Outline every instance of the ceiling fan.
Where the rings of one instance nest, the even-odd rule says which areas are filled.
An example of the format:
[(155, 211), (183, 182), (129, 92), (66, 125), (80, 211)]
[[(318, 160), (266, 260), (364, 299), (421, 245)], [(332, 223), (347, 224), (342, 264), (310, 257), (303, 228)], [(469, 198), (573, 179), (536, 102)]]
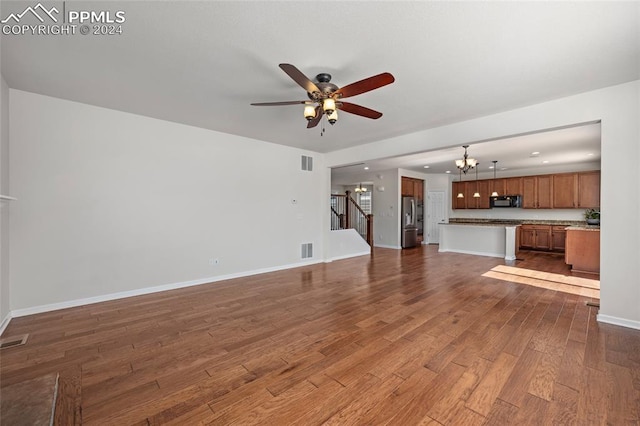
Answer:
[(318, 125), (324, 115), (331, 125), (337, 121), (337, 110), (372, 119), (379, 119), (383, 114), (377, 111), (355, 104), (341, 101), (345, 98), (358, 95), (384, 86), (393, 83), (395, 79), (392, 74), (385, 72), (353, 83), (340, 88), (331, 82), (332, 75), (325, 73), (321, 73), (316, 76), (316, 82), (312, 81), (293, 65), (283, 63), (278, 66), (307, 92), (309, 100), (255, 103), (250, 104), (256, 106), (278, 106), (304, 104), (304, 116), (308, 121), (307, 128), (312, 128)]

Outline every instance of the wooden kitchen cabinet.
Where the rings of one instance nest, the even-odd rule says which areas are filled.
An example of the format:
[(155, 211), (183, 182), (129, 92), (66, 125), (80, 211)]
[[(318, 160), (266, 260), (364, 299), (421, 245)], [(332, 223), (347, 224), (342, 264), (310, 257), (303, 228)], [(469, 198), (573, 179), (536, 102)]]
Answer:
[(543, 250), (547, 251), (551, 250), (551, 225), (522, 225), (520, 228), (520, 248), (526, 249)]
[(424, 181), (419, 179), (413, 179), (413, 186), (414, 198), (415, 196), (418, 201), (423, 201), (424, 197)]
[(401, 177), (401, 190), (402, 196), (414, 196), (414, 187), (411, 178), (406, 177), (402, 176), (404, 177)]
[(521, 195), (521, 193), (513, 194), (506, 194), (505, 185), (505, 183), (506, 179), (502, 178), (497, 178), (495, 180), (493, 179), (492, 178), (489, 182), (489, 189), (490, 189), (489, 193), (498, 192), (496, 193), (500, 196), (507, 195)]
[(511, 178), (505, 178), (504, 181), (504, 193), (499, 195), (523, 195), (523, 177), (513, 177)]
[(532, 226), (522, 225), (520, 228), (520, 248), (524, 248), (531, 249), (535, 246), (535, 231)]
[(536, 226), (535, 231), (535, 243), (533, 248), (537, 250), (551, 250), (551, 226)]
[(573, 227), (569, 227), (566, 232), (566, 242), (565, 263), (572, 266), (572, 271), (587, 273), (599, 274), (600, 266), (600, 230), (587, 228)]
[(577, 208), (600, 208), (600, 171), (594, 171), (592, 172), (584, 172), (578, 173), (577, 181), (578, 181), (578, 197)]
[[(470, 181), (464, 182), (465, 186), (464, 194), (465, 196), (467, 209), (489, 209), (490, 207), (489, 199), (490, 195), (489, 188), (489, 180), (479, 180), (477, 181)], [(480, 193), (480, 197), (473, 197), (476, 192)]]
[(600, 205), (600, 171), (592, 171), (590, 172), (584, 172), (553, 175), (553, 208), (598, 208)]
[(565, 252), (566, 236), (566, 231), (565, 226), (551, 226), (551, 250), (558, 252)]
[(528, 176), (522, 178), (522, 186), (523, 190), (522, 207), (532, 209), (537, 208), (548, 209), (552, 207), (552, 175), (541, 175), (539, 176)]
[(552, 207), (552, 176), (548, 175), (549, 176), (537, 176), (536, 180), (537, 190), (537, 208), (544, 208), (548, 209)]
[(452, 209), (466, 209), (466, 198), (456, 198), (459, 193), (465, 194), (466, 190), (465, 186), (467, 182), (452, 182)]
[(578, 173), (571, 173), (569, 174), (557, 174), (553, 175), (553, 198), (552, 202), (553, 208), (575, 208), (577, 203)]
[(469, 182), (465, 182), (465, 191), (464, 193), (466, 201), (466, 208), (469, 209), (477, 209), (477, 200), (472, 196), (475, 192), (476, 186), (475, 181), (467, 181)]
[(537, 203), (536, 192), (536, 180), (534, 176), (523, 178), (522, 208), (536, 208)]
[(480, 193), (480, 197), (477, 201), (477, 208), (482, 209), (490, 209), (490, 193), (491, 195), (490, 186), (490, 181), (486, 180), (482, 180), (478, 182), (478, 192)]
[(422, 201), (424, 197), (424, 184), (423, 180), (402, 176), (401, 179), (401, 190), (402, 196), (406, 196), (415, 197), (417, 200)]
[[(590, 172), (567, 173), (481, 180), (471, 180), (463, 182), (452, 182), (452, 209), (490, 209), (489, 195), (495, 190), (500, 195), (522, 195), (522, 208), (533, 209), (574, 208), (598, 208), (600, 204), (600, 171), (588, 171)], [(422, 198), (424, 189), (422, 180), (402, 177), (403, 194)], [(476, 189), (482, 197), (474, 200), (473, 195)], [(464, 199), (455, 199), (458, 192), (464, 193)]]

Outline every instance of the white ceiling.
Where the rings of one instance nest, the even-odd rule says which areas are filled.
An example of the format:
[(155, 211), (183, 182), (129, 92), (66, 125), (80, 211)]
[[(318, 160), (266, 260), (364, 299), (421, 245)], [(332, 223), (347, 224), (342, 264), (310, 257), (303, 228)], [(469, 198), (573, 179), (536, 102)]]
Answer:
[[(320, 152), (332, 151), (638, 79), (640, 75), (640, 2), (402, 2), (272, 1), (194, 2), (190, 1), (82, 2), (66, 2), (68, 9), (126, 11), (122, 35), (25, 36), (3, 35), (1, 39), (1, 71), (9, 87)], [(339, 122), (320, 136), (320, 127), (307, 130), (301, 106), (253, 107), (250, 102), (304, 100), (307, 94), (278, 67), (278, 63), (292, 63), (310, 78), (323, 71), (333, 75), (332, 82), (340, 86), (383, 72), (393, 73), (396, 83), (348, 100), (385, 113), (377, 121), (342, 113)], [(34, 2), (1, 2), (0, 15), (19, 12)], [(62, 9), (62, 1), (44, 3)]]

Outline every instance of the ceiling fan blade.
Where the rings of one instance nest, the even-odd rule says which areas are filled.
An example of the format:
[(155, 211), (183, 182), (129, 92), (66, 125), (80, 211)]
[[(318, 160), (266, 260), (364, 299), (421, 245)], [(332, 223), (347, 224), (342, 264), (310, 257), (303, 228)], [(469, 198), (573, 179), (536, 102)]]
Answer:
[(339, 101), (337, 104), (338, 109), (342, 111), (350, 113), (372, 119), (377, 119), (382, 117), (382, 113), (359, 105), (351, 103)]
[(315, 110), (315, 114), (316, 114), (314, 118), (308, 121), (307, 129), (308, 128), (312, 128), (318, 125), (323, 115), (323, 112), (320, 106), (317, 106)]
[(319, 88), (299, 70), (294, 66), (290, 64), (286, 64), (282, 63), (284, 64), (279, 64), (279, 67), (293, 79), (297, 83), (309, 93), (320, 92)]
[(251, 105), (256, 106), (274, 106), (291, 105), (304, 104), (310, 102), (308, 101), (283, 101), (281, 102), (273, 102), (255, 103), (251, 103)]
[(384, 86), (393, 83), (395, 79), (392, 74), (386, 72), (361, 80), (338, 89), (334, 94), (343, 98), (349, 97), (361, 94)]

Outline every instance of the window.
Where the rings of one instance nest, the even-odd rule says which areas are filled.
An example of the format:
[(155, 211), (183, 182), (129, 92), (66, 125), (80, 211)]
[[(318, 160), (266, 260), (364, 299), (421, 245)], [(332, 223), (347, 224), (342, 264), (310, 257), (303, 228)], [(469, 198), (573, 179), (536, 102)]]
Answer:
[(368, 191), (363, 193), (358, 193), (358, 203), (363, 211), (367, 214), (371, 214), (371, 197), (372, 191)]

